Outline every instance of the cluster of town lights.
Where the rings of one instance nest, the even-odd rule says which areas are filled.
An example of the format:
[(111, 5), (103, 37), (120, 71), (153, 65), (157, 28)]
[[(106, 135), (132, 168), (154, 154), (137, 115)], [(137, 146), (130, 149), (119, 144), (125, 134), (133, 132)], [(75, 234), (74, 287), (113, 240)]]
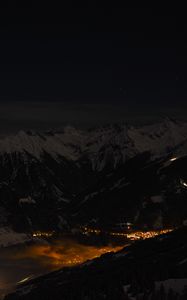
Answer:
[(36, 232), (35, 232), (31, 235), (34, 237), (47, 237), (45, 238), (49, 237), (52, 237), (54, 234), (54, 232), (42, 232), (38, 231)]
[[(140, 231), (122, 232), (105, 232), (107, 235), (119, 237), (124, 237), (128, 239), (133, 241), (136, 240), (152, 238), (159, 235), (164, 234), (165, 234), (172, 231), (172, 229), (163, 229), (161, 230), (144, 231)], [(100, 230), (87, 227), (83, 227), (82, 230), (82, 234), (85, 235), (89, 236), (90, 235), (99, 235), (103, 233), (105, 233)], [(33, 237), (48, 238), (53, 236), (54, 234), (54, 232), (36, 232), (32, 234)]]
[[(159, 235), (168, 233), (172, 231), (172, 229), (164, 229), (160, 230), (144, 231), (140, 231), (122, 232), (106, 232), (106, 234), (113, 236), (120, 237), (124, 237), (130, 240), (136, 240), (152, 238)], [(82, 229), (82, 234), (85, 235), (89, 235), (94, 234), (98, 235), (102, 233), (101, 230), (94, 229), (86, 227), (85, 227), (83, 228)]]
[(142, 240), (152, 238), (159, 235), (166, 234), (172, 231), (172, 229), (163, 229), (165, 230), (151, 231), (144, 232), (138, 231), (127, 234), (127, 238), (131, 240), (137, 240), (144, 239)]
[(94, 234), (98, 235), (101, 234), (101, 230), (97, 229), (96, 229), (85, 227), (82, 228), (82, 233), (85, 235)]

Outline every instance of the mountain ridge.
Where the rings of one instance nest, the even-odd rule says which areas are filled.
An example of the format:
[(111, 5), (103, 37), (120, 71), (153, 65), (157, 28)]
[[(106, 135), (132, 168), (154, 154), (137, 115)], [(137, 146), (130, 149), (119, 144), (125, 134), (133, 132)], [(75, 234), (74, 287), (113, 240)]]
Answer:
[[(156, 195), (164, 199), (168, 199), (166, 207), (170, 206), (170, 190), (175, 188), (176, 200), (181, 195), (176, 192), (187, 178), (184, 167), (186, 163), (185, 155), (187, 154), (187, 124), (166, 118), (163, 122), (146, 126), (133, 127), (126, 124), (117, 124), (95, 129), (90, 132), (81, 130), (68, 126), (60, 131), (42, 133), (38, 132), (20, 132), (14, 136), (9, 136), (0, 141), (0, 207), (6, 211), (6, 218), (18, 231), (24, 228), (28, 230), (41, 229), (47, 229), (58, 230), (60, 220), (72, 219), (72, 215), (79, 212), (81, 203), (83, 210), (75, 221), (80, 222), (81, 218), (86, 212), (88, 217), (96, 218), (98, 213), (101, 219), (106, 206), (110, 207), (109, 216), (115, 221), (124, 214), (124, 218), (134, 219), (139, 212), (144, 210), (142, 206), (145, 200)], [(161, 213), (168, 215), (164, 203), (154, 203), (148, 201), (150, 207), (147, 211), (146, 215), (153, 211), (152, 216), (157, 219)], [(177, 168), (180, 163), (180, 156), (184, 166), (180, 167), (180, 172)], [(184, 185), (181, 194), (185, 197)], [(32, 199), (32, 201), (24, 201), (20, 199)], [(178, 161), (169, 161), (177, 157)], [(53, 224), (53, 228), (49, 228), (49, 224)], [(121, 207), (120, 212), (117, 206)], [(20, 217), (15, 218), (16, 214)]]

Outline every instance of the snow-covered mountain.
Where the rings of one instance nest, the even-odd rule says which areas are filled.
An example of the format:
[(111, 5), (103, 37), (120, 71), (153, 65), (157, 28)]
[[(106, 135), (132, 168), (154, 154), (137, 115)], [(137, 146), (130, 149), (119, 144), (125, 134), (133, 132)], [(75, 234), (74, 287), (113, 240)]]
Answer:
[[(142, 174), (142, 169), (153, 164), (157, 165), (156, 169), (159, 177), (163, 171), (159, 161), (168, 164), (168, 158), (187, 154), (187, 123), (182, 123), (170, 119), (166, 119), (158, 124), (135, 127), (124, 124), (116, 124), (89, 130), (81, 130), (68, 126), (61, 130), (44, 132), (22, 131), (13, 136), (10, 135), (0, 140), (0, 207), (4, 213), (4, 217), (0, 219), (0, 225), (5, 226), (10, 223), (17, 229), (21, 230), (24, 228), (28, 230), (40, 228), (47, 228), (53, 224), (54, 229), (65, 227), (68, 215), (75, 211), (75, 207), (81, 203), (89, 203), (89, 208), (99, 209), (101, 215), (106, 206), (106, 198), (110, 197), (118, 198), (122, 211), (129, 211), (130, 216), (135, 213), (137, 193), (142, 197), (145, 193), (148, 178), (154, 179), (153, 173)], [(155, 190), (154, 186), (150, 184), (148, 189), (153, 188), (152, 193), (159, 193), (160, 186)], [(92, 203), (87, 201), (92, 193)], [(137, 182), (141, 182), (144, 193)], [(129, 193), (135, 196), (129, 198)], [(138, 192), (134, 194), (135, 187)], [(100, 193), (100, 199), (96, 196)], [(128, 189), (128, 194), (124, 191)], [(111, 210), (113, 205), (111, 201)]]
[[(32, 158), (42, 161), (44, 153), (49, 154), (54, 160), (59, 161), (63, 158), (69, 161), (77, 162), (86, 157), (90, 162), (91, 160), (93, 170), (101, 171), (107, 164), (109, 158), (114, 168), (119, 162), (124, 162), (138, 154), (149, 150), (153, 159), (165, 155), (172, 151), (176, 151), (182, 145), (187, 142), (187, 123), (181, 123), (170, 119), (166, 119), (162, 122), (157, 124), (140, 127), (134, 127), (124, 124), (111, 125), (90, 130), (81, 130), (68, 126), (60, 131), (50, 131), (41, 133), (29, 131), (25, 132), (21, 130), (16, 136), (9, 136), (1, 140), (0, 141), (0, 152), (2, 157), (5, 154), (10, 155), (15, 154), (21, 154), (22, 159), (25, 163)], [(29, 157), (25, 154), (28, 154), (32, 157)]]

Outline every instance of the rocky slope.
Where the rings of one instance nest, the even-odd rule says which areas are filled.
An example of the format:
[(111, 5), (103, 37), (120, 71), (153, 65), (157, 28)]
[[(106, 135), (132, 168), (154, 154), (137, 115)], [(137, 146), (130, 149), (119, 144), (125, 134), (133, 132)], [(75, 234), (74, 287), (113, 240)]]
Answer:
[[(177, 205), (175, 219), (185, 220), (186, 209), (181, 213), (178, 199), (181, 198), (181, 208), (186, 194), (185, 186), (186, 174), (187, 132), (187, 124), (168, 119), (158, 124), (134, 128), (125, 124), (111, 125), (91, 130), (80, 130), (70, 127), (66, 127), (62, 130), (41, 133), (29, 131), (21, 132), (14, 136), (8, 136), (0, 141), (0, 208), (2, 212), (0, 222), (1, 227), (11, 225), (16, 231), (28, 231), (40, 229), (51, 230), (60, 230), (69, 226), (71, 221), (76, 222), (89, 221), (83, 216), (99, 220), (99, 223), (105, 223), (104, 213), (112, 223), (121, 219), (129, 220), (135, 223), (151, 223), (144, 220), (144, 215), (158, 223), (168, 222), (167, 217), (172, 206)], [(175, 156), (180, 159), (171, 163), (170, 158)]]

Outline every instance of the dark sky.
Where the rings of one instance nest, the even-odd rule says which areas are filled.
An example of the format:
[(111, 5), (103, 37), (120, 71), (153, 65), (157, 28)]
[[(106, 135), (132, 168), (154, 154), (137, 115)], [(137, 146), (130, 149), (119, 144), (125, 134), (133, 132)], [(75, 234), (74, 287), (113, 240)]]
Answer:
[(16, 130), (22, 127), (52, 127), (66, 123), (79, 124), (84, 127), (108, 122), (119, 121), (145, 122), (156, 119), (161, 116), (168, 115), (174, 117), (185, 118), (187, 110), (186, 99), (187, 93), (186, 82), (186, 48), (185, 27), (181, 25), (178, 30), (175, 12), (154, 7), (113, 8), (109, 13), (106, 8), (100, 8), (93, 4), (92, 6), (79, 8), (71, 7), (62, 9), (59, 13), (57, 8), (55, 20), (48, 13), (41, 23), (41, 18), (34, 18), (28, 9), (20, 9), (15, 12), (4, 9), (10, 15), (6, 23), (2, 23), (0, 29), (0, 122), (1, 132), (12, 128)]

